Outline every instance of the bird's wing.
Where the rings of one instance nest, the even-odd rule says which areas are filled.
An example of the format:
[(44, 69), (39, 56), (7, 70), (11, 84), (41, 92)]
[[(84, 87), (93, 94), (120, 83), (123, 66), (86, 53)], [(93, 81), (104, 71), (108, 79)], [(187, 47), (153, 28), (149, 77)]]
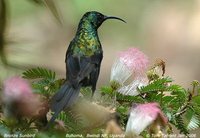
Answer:
[(90, 73), (94, 70), (95, 66), (95, 65), (92, 61), (90, 57), (86, 57), (73, 55), (69, 55), (67, 58), (66, 62), (67, 74), (68, 81), (72, 83), (71, 84), (75, 87), (79, 87), (78, 86), (82, 80), (83, 80), (87, 77), (88, 77)]
[(93, 91), (92, 95), (93, 95), (96, 88), (96, 84), (99, 76), (101, 63), (103, 56), (102, 52), (101, 54), (97, 54), (91, 58), (94, 64), (95, 64), (95, 68), (93, 70), (90, 74), (90, 82), (89, 82), (92, 87), (92, 93)]
[[(71, 93), (79, 91), (81, 84), (80, 86), (81, 81), (83, 81), (86, 79), (84, 78), (90, 77), (89, 85), (93, 86), (93, 84), (96, 88), (96, 82), (98, 78), (99, 70), (98, 64), (97, 63), (101, 62), (102, 56), (97, 54), (97, 55), (89, 57), (83, 57), (71, 55), (69, 54), (67, 57), (66, 61), (67, 71), (68, 80), (64, 83), (58, 92), (53, 96), (52, 101), (52, 107), (51, 107), (53, 111), (57, 109), (58, 107), (59, 109), (63, 108), (69, 99), (66, 99), (72, 96), (75, 97), (77, 97)], [(69, 105), (72, 102), (68, 102)], [(91, 75), (95, 75), (93, 76), (91, 78)], [(71, 94), (70, 96), (69, 94), (70, 92)], [(72, 85), (73, 87), (73, 88), (71, 87)], [(94, 82), (91, 82), (92, 81)]]

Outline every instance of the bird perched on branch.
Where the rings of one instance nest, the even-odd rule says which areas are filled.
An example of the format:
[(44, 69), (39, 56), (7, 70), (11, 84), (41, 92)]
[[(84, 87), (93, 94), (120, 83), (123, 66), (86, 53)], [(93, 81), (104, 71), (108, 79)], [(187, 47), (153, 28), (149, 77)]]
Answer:
[(65, 61), (66, 65), (66, 81), (61, 87), (59, 91), (54, 95), (52, 99), (51, 109), (54, 113), (55, 112), (53, 116), (50, 121), (51, 124), (56, 118), (61, 111), (66, 108), (70, 106), (74, 103), (77, 98), (79, 94), (80, 88), (83, 87), (91, 86), (92, 90), (92, 95), (94, 94), (100, 70), (101, 63), (103, 56), (103, 52), (101, 44), (99, 39), (97, 30), (105, 20), (112, 19), (116, 19), (125, 22), (125, 21), (120, 18), (111, 16), (106, 16), (100, 13), (95, 11), (91, 11), (84, 14), (79, 23), (77, 32), (75, 36), (71, 42), (70, 43), (68, 49), (66, 53), (66, 57)]

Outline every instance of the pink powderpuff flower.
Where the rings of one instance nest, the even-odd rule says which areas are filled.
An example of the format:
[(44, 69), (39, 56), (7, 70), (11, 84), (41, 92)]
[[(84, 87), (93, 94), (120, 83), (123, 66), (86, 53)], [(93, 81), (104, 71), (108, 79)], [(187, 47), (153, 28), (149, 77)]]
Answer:
[(144, 73), (144, 72), (147, 68), (148, 61), (148, 57), (142, 52), (136, 48), (131, 48), (126, 51), (120, 53), (119, 55), (120, 57), (120, 61), (121, 61), (126, 64), (126, 65), (129, 69), (134, 71), (136, 74), (140, 74)]
[(125, 132), (127, 136), (134, 135), (138, 135), (146, 128), (156, 121), (159, 121), (160, 123), (160, 125), (166, 125), (167, 123), (167, 119), (164, 115), (160, 109), (158, 104), (156, 103), (148, 103), (146, 104), (139, 104), (134, 107), (131, 108), (130, 114), (126, 127), (126, 132)]
[(121, 84), (123, 84), (134, 72), (134, 76), (138, 76), (142, 75), (146, 71), (148, 62), (148, 59), (146, 55), (142, 52), (135, 48), (131, 48), (126, 51), (119, 53), (119, 56), (114, 63), (111, 70), (111, 81), (116, 81)]
[(20, 100), (21, 98), (25, 98), (33, 95), (32, 90), (30, 86), (27, 81), (23, 79), (20, 77), (12, 77), (8, 79), (4, 82), (4, 88), (3, 93), (4, 91), (3, 95), (4, 94), (3, 96), (5, 100)]
[(32, 90), (28, 82), (20, 77), (11, 77), (4, 82), (3, 93), (2, 97), (5, 105), (5, 107), (4, 111), (5, 115), (9, 117), (10, 116), (32, 116), (36, 114), (39, 107), (40, 107), (41, 103), (39, 96), (33, 93), (32, 94)]

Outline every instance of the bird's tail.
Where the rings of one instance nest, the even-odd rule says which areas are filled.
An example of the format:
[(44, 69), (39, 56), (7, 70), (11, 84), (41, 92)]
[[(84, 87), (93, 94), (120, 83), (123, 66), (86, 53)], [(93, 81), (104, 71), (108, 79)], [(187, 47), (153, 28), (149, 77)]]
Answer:
[(70, 106), (75, 102), (78, 97), (80, 89), (80, 86), (76, 88), (74, 88), (68, 81), (66, 82), (62, 85), (60, 89), (53, 97), (51, 101), (50, 109), (54, 112), (54, 114), (47, 125), (47, 128), (54, 122), (60, 112), (64, 109)]

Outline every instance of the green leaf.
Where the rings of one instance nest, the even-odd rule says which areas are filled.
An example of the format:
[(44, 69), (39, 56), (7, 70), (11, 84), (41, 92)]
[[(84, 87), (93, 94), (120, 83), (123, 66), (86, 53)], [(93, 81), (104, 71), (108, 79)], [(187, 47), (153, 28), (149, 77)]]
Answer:
[(187, 129), (189, 130), (193, 130), (199, 128), (200, 122), (199, 117), (200, 116), (196, 114), (196, 112), (192, 106), (189, 106), (189, 107), (185, 114), (184, 115), (185, 119), (184, 120), (186, 121), (187, 125)]
[(175, 116), (175, 124), (173, 125), (175, 125), (178, 130), (179, 128), (180, 133), (182, 133), (186, 135), (190, 134), (189, 133), (189, 132), (186, 125), (185, 125), (182, 117), (181, 116), (177, 116), (176, 118)]
[(65, 79), (59, 79), (55, 80), (56, 76), (55, 72), (54, 72), (50, 70), (38, 67), (38, 68), (29, 69), (23, 73), (23, 78), (30, 79), (36, 79), (32, 82), (32, 86), (35, 93), (38, 93), (43, 95), (47, 98), (48, 98), (54, 94), (60, 87), (63, 84), (64, 80)]
[(50, 70), (38, 67), (39, 68), (36, 68), (30, 69), (24, 72), (23, 73), (23, 78), (30, 79), (37, 79), (42, 78), (52, 80), (54, 80), (56, 75), (55, 72), (54, 72)]
[(187, 128), (189, 130), (194, 130), (198, 128), (199, 128), (200, 124), (200, 121), (198, 116), (197, 115), (193, 115), (191, 118), (190, 122), (188, 123)]
[(158, 79), (154, 81), (148, 85), (147, 86), (143, 86), (140, 88), (138, 88), (139, 92), (144, 93), (150, 92), (161, 91), (165, 91), (167, 87), (167, 83), (172, 82), (172, 79), (168, 77), (164, 78)]
[(117, 93), (117, 101), (121, 102), (119, 101), (123, 102), (127, 102), (132, 103), (130, 102), (139, 103), (144, 103), (145, 101), (142, 97), (138, 96), (136, 96), (124, 95), (120, 93)]
[(199, 96), (195, 96), (192, 98), (192, 102), (200, 106), (200, 94)]
[(175, 85), (177, 84), (173, 85), (170, 86), (165, 90), (170, 91), (171, 98), (174, 100), (171, 101), (171, 105), (177, 108), (181, 106), (187, 102), (188, 98), (187, 98), (189, 93), (190, 92), (188, 92), (183, 88), (179, 85)]
[(35, 93), (38, 93), (46, 96), (47, 97), (51, 96), (57, 92), (59, 88), (60, 88), (62, 84), (61, 81), (63, 81), (62, 79), (56, 80), (43, 79), (36, 82), (33, 82), (32, 85), (33, 88)]
[(80, 93), (85, 97), (83, 98), (90, 99), (91, 99), (92, 95), (92, 91), (90, 87), (83, 87), (85, 88), (81, 88)]
[(112, 95), (113, 91), (113, 89), (109, 86), (105, 86), (100, 88), (102, 89), (100, 90), (102, 95), (109, 94), (107, 95)]
[(174, 84), (175, 85), (171, 85), (168, 87), (167, 88), (168, 91), (177, 92), (182, 92), (180, 91), (184, 92), (185, 91), (184, 88), (183, 89), (180, 85)]
[(77, 132), (75, 131), (79, 129), (82, 128), (83, 124), (83, 119), (81, 115), (77, 114), (70, 110), (69, 110), (66, 112), (63, 111), (58, 115), (57, 119), (62, 120), (65, 124), (68, 130), (68, 132)]
[(163, 104), (169, 104), (174, 100), (174, 96), (163, 96), (162, 100)]
[(117, 108), (117, 112), (125, 114), (123, 113), (127, 113), (128, 109), (126, 106), (120, 106)]

